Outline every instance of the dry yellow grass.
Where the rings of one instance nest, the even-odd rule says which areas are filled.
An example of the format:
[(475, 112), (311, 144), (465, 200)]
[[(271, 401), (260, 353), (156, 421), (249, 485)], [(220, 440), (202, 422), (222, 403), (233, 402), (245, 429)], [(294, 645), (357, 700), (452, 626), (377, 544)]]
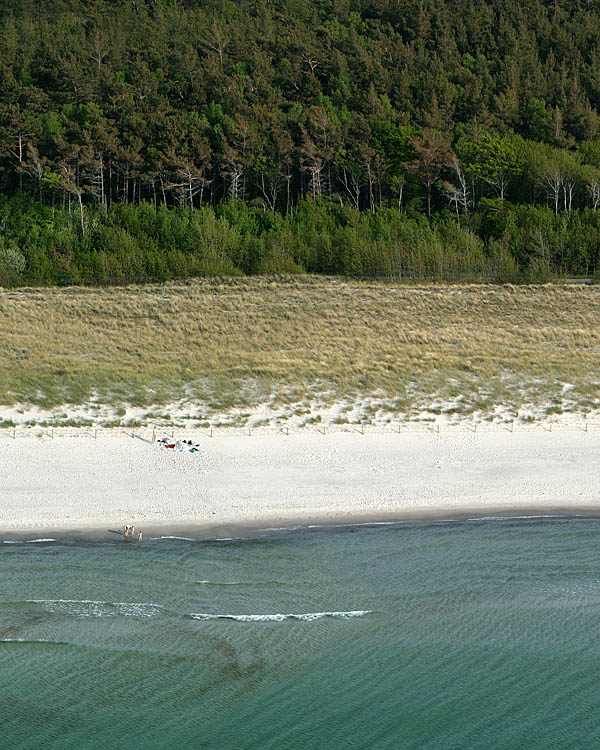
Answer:
[(559, 402), (564, 381), (576, 385), (569, 393), (575, 409), (591, 408), (598, 402), (597, 376), (600, 359), (600, 290), (593, 286), (408, 286), (386, 282), (356, 282), (310, 277), (210, 280), (110, 289), (25, 289), (0, 292), (0, 403), (26, 402), (48, 404), (86, 401), (94, 391), (105, 402), (160, 403), (187, 393), (222, 407), (261, 397), (275, 387), (300, 401), (310, 384), (331, 385), (338, 395), (384, 390), (400, 410), (437, 397), (445, 399), (462, 395), (466, 409), (488, 408), (499, 401), (515, 405), (525, 398)]

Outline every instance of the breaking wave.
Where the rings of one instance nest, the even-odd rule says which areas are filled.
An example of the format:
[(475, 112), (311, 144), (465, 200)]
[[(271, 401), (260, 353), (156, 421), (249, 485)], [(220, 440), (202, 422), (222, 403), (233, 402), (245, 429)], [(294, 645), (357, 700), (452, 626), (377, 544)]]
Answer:
[(44, 543), (55, 542), (58, 540), (51, 538), (36, 538), (38, 539), (26, 540), (25, 539), (26, 543)]
[(567, 518), (567, 516), (559, 514), (539, 514), (537, 515), (517, 515), (495, 516), (487, 516), (475, 517), (467, 519), (470, 522), (502, 521), (515, 520), (545, 519), (549, 518), (554, 519)]
[(36, 538), (38, 539), (20, 540), (3, 540), (2, 543), (5, 544), (12, 544), (33, 543), (46, 543), (57, 542), (57, 540), (52, 538)]
[(197, 584), (206, 585), (218, 586), (235, 585), (251, 585), (253, 584), (246, 583), (239, 581), (219, 582), (215, 581), (203, 580), (199, 580), (194, 582)]
[(93, 600), (47, 599), (39, 600), (26, 600), (26, 604), (40, 604), (48, 611), (79, 617), (108, 617), (129, 616), (147, 618), (157, 616), (163, 609), (160, 605), (154, 603), (138, 602), (109, 602)]
[(237, 586), (254, 587), (277, 586), (286, 585), (279, 581), (221, 581), (201, 580), (197, 580), (193, 582), (198, 585), (215, 586), (215, 587), (222, 586)]
[(194, 542), (199, 540), (194, 538), (172, 535), (165, 535), (163, 536), (155, 537), (151, 537), (150, 541), (169, 540), (190, 541)]
[(173, 535), (162, 535), (164, 536), (150, 537), (148, 541), (175, 541), (198, 542), (207, 543), (214, 542), (237, 541), (246, 541), (249, 539), (245, 537), (235, 537), (213, 538), (197, 538)]
[(48, 639), (37, 639), (15, 638), (3, 638), (5, 639), (0, 639), (0, 643), (36, 644), (66, 645), (70, 645), (67, 641), (59, 641)]
[(371, 613), (371, 610), (357, 610), (353, 611), (336, 611), (304, 613), (297, 614), (293, 613), (287, 614), (253, 614), (243, 615), (196, 613), (192, 613), (190, 617), (197, 620), (231, 620), (243, 622), (280, 622), (288, 620), (311, 621), (328, 617), (346, 619), (363, 616)]

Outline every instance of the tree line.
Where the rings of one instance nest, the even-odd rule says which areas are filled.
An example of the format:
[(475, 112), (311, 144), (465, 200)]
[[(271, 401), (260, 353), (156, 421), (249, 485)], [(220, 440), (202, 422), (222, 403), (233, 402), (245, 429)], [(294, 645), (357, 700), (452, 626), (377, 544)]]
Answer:
[(303, 198), (287, 215), (239, 200), (222, 201), (215, 206), (205, 205), (192, 211), (189, 207), (170, 208), (146, 202), (137, 204), (113, 203), (106, 210), (90, 207), (85, 210), (86, 233), (82, 234), (78, 215), (65, 209), (40, 205), (26, 197), (0, 198), (0, 285), (124, 284), (211, 275), (317, 273), (369, 278), (420, 280), (479, 280), (501, 282), (545, 282), (558, 275), (600, 276), (600, 213), (589, 208), (556, 215), (551, 207), (518, 206), (481, 212), (479, 232), (447, 211), (431, 216), (409, 210), (401, 214), (394, 207), (380, 208), (372, 212), (324, 199)]
[[(0, 244), (0, 282), (101, 283), (217, 272), (256, 273), (286, 269), (423, 278), (462, 274), (515, 280), (555, 274), (595, 274), (599, 258), (595, 236), (600, 198), (600, 10), (597, 2), (434, 0), (239, 0), (4, 0), (0, 5), (0, 184), (4, 229)], [(308, 251), (305, 225), (310, 217), (328, 234), (313, 241), (335, 247), (360, 225), (363, 243), (348, 236), (348, 249)], [(215, 261), (210, 247), (197, 244), (213, 231), (240, 233)], [(400, 251), (409, 236), (422, 254), (422, 263)], [(445, 262), (426, 243), (445, 242)], [(174, 242), (189, 231), (199, 232), (186, 246)], [(278, 255), (273, 249), (285, 236), (290, 246)], [(21, 213), (20, 222), (7, 219), (7, 209)], [(104, 254), (105, 264), (92, 262), (90, 253)], [(141, 216), (153, 230), (136, 230)], [(127, 251), (139, 260), (127, 265)]]

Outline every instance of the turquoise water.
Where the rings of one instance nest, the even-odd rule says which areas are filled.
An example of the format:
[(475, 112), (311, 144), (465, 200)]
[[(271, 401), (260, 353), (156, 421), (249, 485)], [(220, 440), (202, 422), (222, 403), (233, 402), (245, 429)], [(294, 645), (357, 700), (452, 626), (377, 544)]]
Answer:
[(204, 541), (148, 538), (140, 547), (106, 540), (97, 543), (59, 542), (0, 544), (0, 746), (8, 748), (287, 748), (576, 748), (600, 746), (599, 616), (600, 604), (599, 519), (537, 518), (274, 531), (248, 540)]

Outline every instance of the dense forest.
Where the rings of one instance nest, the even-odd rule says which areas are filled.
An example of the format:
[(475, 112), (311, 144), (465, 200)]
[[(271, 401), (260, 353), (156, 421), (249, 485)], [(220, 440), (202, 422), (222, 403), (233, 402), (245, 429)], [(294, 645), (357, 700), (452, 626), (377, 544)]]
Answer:
[(594, 0), (353, 0), (0, 0), (0, 284), (121, 283), (208, 274), (313, 272), (420, 279), (544, 280), (556, 275), (600, 275), (600, 4)]

